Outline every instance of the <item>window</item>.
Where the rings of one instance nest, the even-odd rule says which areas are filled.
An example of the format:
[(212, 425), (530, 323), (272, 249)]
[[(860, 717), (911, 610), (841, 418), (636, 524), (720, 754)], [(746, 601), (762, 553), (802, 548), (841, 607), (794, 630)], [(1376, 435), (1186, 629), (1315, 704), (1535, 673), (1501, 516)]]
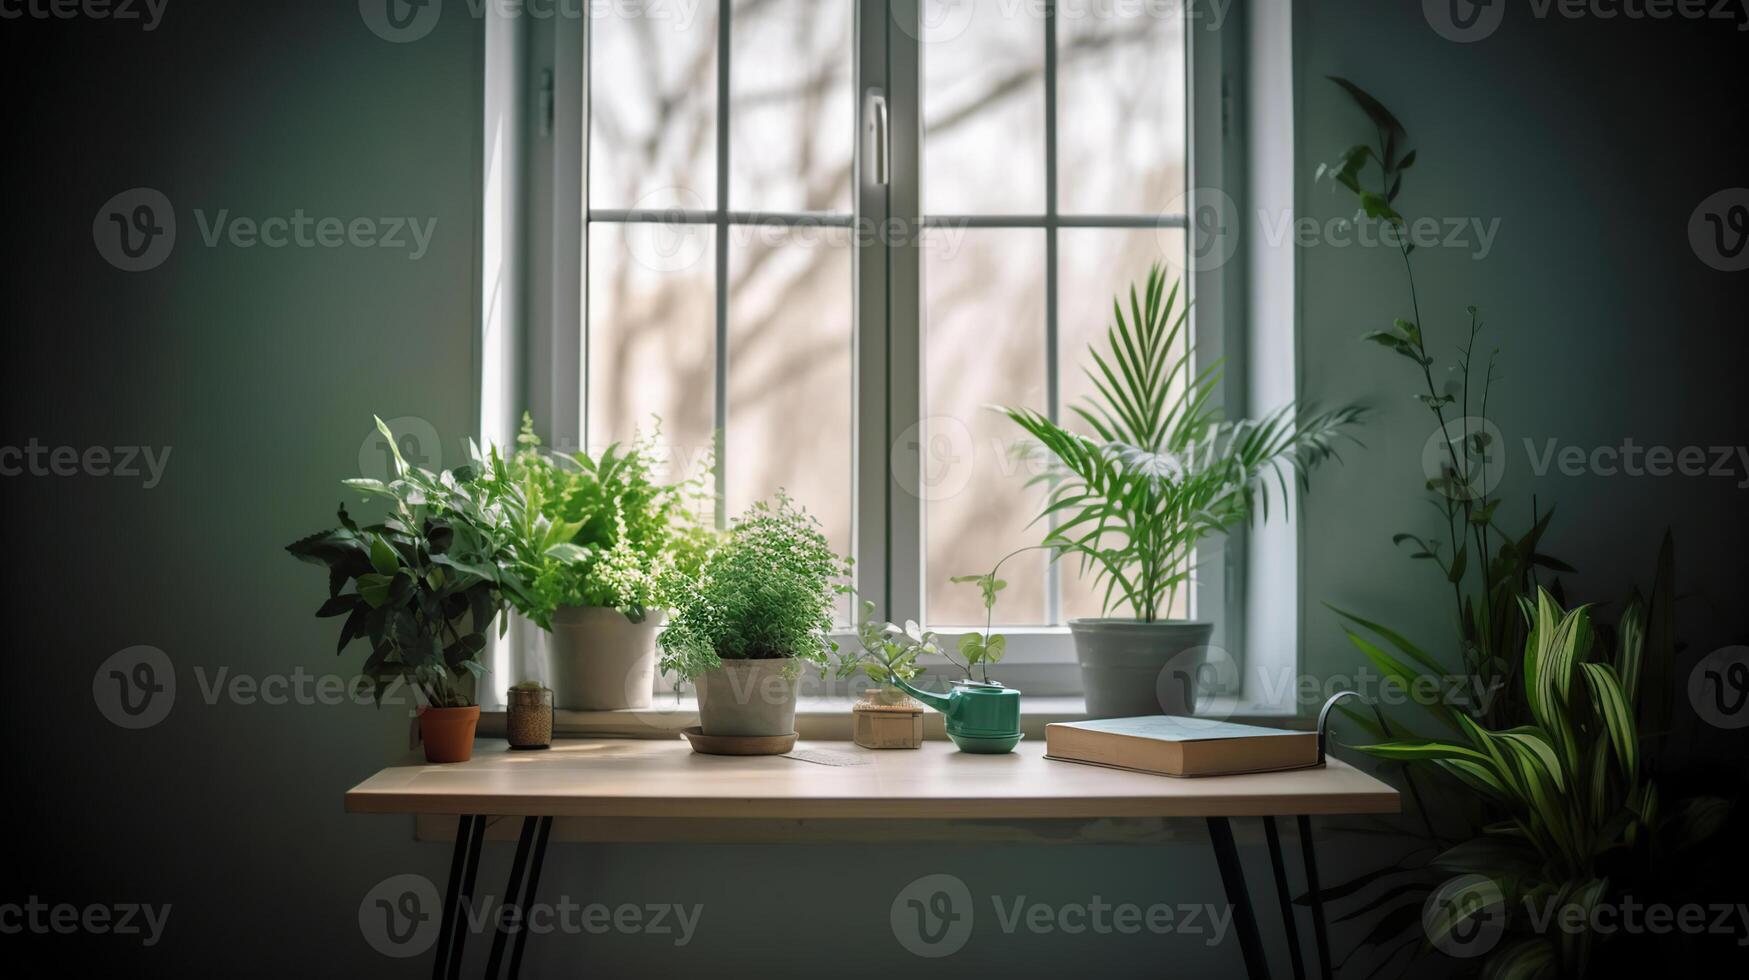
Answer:
[[(563, 301), (553, 302), (553, 337), (536, 337), (531, 356), (552, 386), (550, 423), (593, 448), (649, 430), (657, 416), (676, 476), (715, 458), (723, 519), (783, 487), (821, 519), (833, 543), (856, 558), (857, 589), (891, 619), (917, 618), (945, 631), (983, 621), (976, 589), (948, 583), (1038, 539), (1042, 491), (1015, 450), (1018, 430), (986, 406), (1019, 405), (1059, 414), (1086, 392), (1085, 350), (1108, 326), (1111, 298), (1156, 262), (1167, 262), (1197, 296), (1199, 358), (1222, 351), (1221, 275), (1186, 269), (1190, 174), (1208, 161), (1193, 133), (1219, 134), (1220, 85), (1193, 85), (1218, 45), (1183, 4), (1106, 0), (706, 0), (696, 8), (654, 1), (588, 17), (555, 45), (559, 113), (572, 106), (580, 122), (554, 125), (554, 296), (573, 286), (580, 299), (569, 329)], [(1098, 596), (1073, 562), (1053, 564), (1036, 551), (1009, 561), (997, 621), (1010, 631), (1010, 665), (1071, 666), (1065, 621), (1099, 612)], [(1223, 619), (1225, 572), (1208, 563), (1184, 613)], [(563, 184), (575, 177), (578, 219), (567, 224)], [(577, 242), (576, 272), (567, 273), (566, 236)]]

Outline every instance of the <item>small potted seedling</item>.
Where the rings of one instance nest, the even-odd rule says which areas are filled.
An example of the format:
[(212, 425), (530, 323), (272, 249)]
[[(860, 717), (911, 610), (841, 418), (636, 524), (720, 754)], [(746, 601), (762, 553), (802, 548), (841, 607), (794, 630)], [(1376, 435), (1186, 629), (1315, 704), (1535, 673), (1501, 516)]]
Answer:
[(958, 642), (959, 661), (933, 640), (933, 635), (913, 630), (915, 624), (907, 624), (906, 636), (922, 646), (925, 642), (965, 674), (965, 678), (956, 681), (946, 697), (919, 690), (897, 673), (889, 674), (893, 684), (943, 714), (946, 733), (963, 752), (985, 754), (1009, 753), (1024, 737), (1019, 727), (1020, 692), (989, 679), (989, 666), (1000, 661), (1005, 652), (1006, 637), (992, 632), (993, 610), (999, 594), (1008, 584), (998, 576), (1002, 563), (1030, 548), (1007, 555), (987, 575), (957, 576), (950, 581), (979, 586), (986, 611), (986, 626), (982, 633), (967, 633)]
[(837, 675), (843, 680), (862, 672), (872, 683), (853, 707), (853, 742), (868, 749), (918, 749), (923, 742), (922, 705), (894, 682), (912, 680), (922, 671), (916, 660), (922, 654), (940, 653), (936, 634), (924, 631), (913, 621), (902, 626), (874, 620), (875, 602), (863, 601), (858, 628), (859, 651), (841, 651)]

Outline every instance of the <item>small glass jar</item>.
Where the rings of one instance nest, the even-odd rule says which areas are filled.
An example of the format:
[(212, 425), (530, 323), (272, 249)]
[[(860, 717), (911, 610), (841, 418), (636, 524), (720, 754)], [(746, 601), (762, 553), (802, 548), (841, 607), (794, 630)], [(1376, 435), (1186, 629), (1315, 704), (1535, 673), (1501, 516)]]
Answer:
[(511, 750), (542, 750), (550, 748), (554, 723), (554, 707), (553, 690), (546, 688), (518, 688), (510, 688), (507, 694), (506, 736)]

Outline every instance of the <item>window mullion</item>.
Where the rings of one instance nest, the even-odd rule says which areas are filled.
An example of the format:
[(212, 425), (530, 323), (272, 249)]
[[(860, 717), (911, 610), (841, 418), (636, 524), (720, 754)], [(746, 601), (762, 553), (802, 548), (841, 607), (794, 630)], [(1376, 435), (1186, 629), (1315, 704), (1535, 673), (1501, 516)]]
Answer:
[[(1058, 346), (1059, 328), (1058, 292), (1059, 268), (1057, 113), (1057, 35), (1056, 0), (1047, 0), (1044, 12), (1044, 72), (1043, 76), (1045, 103), (1044, 124), (1045, 134), (1046, 251), (1045, 302), (1046, 326), (1045, 347), (1046, 413), (1052, 421), (1060, 421), (1061, 405)], [(1059, 624), (1061, 620), (1060, 564), (1050, 560), (1045, 567), (1046, 623)], [(1053, 512), (1047, 520), (1048, 530), (1054, 531), (1058, 522)]]
[(729, 230), (728, 226), (731, 111), (732, 0), (719, 0), (717, 87), (717, 139), (715, 221), (715, 344), (714, 433), (716, 521), (719, 528), (727, 526), (727, 470), (729, 465), (727, 435), (728, 418), (729, 340), (728, 278), (729, 274)]
[(921, 13), (919, 0), (892, 0), (886, 7), (890, 19), (881, 25), (888, 42), (886, 62), (890, 116), (891, 183), (886, 189), (888, 220), (884, 227), (896, 227), (908, 233), (894, 235), (886, 250), (890, 267), (885, 288), (888, 305), (888, 437), (886, 442), (889, 564), (887, 576), (890, 619), (925, 621), (923, 470), (922, 466), (924, 366), (922, 338), (922, 234), (909, 233), (922, 228), (921, 157)]

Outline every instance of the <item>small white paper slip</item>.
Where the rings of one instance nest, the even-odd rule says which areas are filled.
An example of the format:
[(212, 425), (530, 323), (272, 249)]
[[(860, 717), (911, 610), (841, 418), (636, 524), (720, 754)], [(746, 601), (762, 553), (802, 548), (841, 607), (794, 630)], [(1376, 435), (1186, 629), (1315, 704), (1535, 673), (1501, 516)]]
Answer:
[(786, 758), (834, 767), (867, 765), (870, 761), (866, 754), (854, 754), (809, 749), (795, 751), (785, 754)]

